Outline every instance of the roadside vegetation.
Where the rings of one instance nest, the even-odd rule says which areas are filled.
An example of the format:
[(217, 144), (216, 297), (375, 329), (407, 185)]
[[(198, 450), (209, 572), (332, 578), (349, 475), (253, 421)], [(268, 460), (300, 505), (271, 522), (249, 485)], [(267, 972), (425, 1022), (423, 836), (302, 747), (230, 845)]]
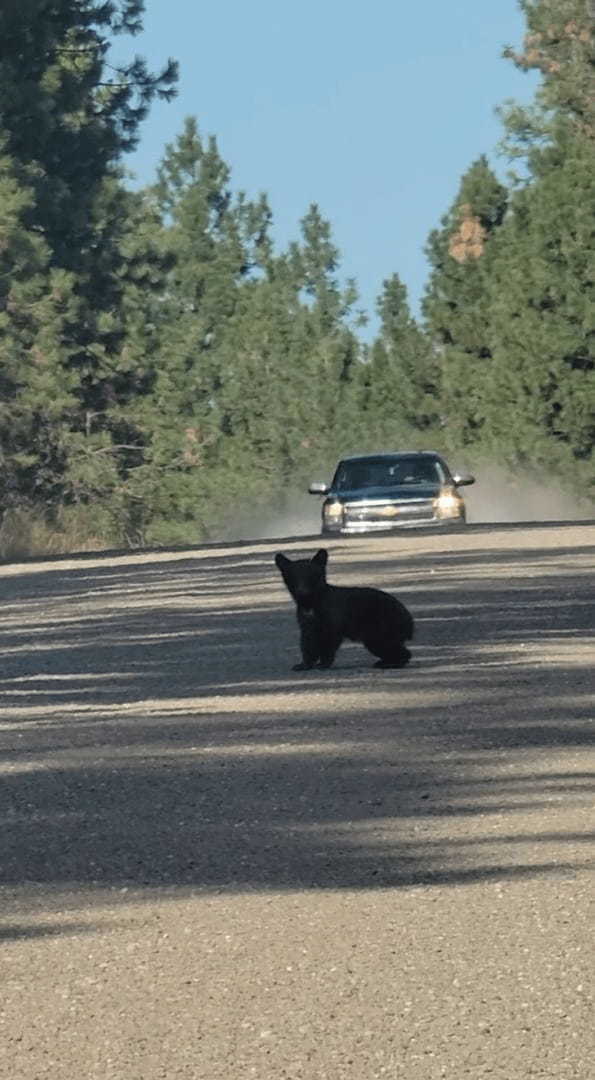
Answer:
[(248, 503), (268, 513), (348, 449), (431, 448), (538, 474), (545, 469), (569, 490), (595, 491), (595, 19), (592, 0), (523, 0), (527, 34), (520, 49), (506, 49), (512, 63), (542, 74), (535, 102), (527, 110), (512, 103), (502, 109), (503, 145), (513, 171), (504, 184), (483, 156), (468, 165), (455, 200), (427, 241), (430, 271), (420, 319), (414, 319), (398, 271), (385, 282), (377, 304), (381, 324), (375, 341), (363, 342), (356, 283), (344, 280), (329, 224), (318, 206), (305, 207), (296, 242), (279, 251), (266, 194), (253, 199), (236, 190), (216, 143), (191, 116), (164, 155), (152, 185), (132, 190), (124, 169), (152, 100), (174, 95), (178, 70), (173, 60), (153, 74), (140, 58), (115, 71), (110, 62), (112, 38), (141, 30), (143, 0), (3, 0), (0, 23), (0, 558), (105, 547), (191, 543), (221, 535), (237, 510)]

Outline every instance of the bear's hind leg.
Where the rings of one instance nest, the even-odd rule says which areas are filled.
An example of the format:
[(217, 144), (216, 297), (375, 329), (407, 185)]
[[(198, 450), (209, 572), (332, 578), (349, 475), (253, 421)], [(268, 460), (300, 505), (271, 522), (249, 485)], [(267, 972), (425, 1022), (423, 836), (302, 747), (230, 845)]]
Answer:
[(374, 667), (381, 668), (403, 668), (408, 664), (411, 658), (411, 652), (406, 646), (402, 645), (397, 651), (382, 657), (374, 663)]
[(381, 668), (401, 668), (407, 665), (411, 657), (411, 653), (401, 640), (387, 640), (386, 636), (374, 629), (368, 631), (362, 640), (364, 645), (374, 656), (379, 657), (374, 666)]

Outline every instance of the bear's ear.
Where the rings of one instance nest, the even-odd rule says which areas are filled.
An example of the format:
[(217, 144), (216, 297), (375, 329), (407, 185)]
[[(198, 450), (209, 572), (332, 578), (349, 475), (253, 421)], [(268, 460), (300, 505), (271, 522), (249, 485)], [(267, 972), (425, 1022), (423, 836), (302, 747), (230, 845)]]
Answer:
[(328, 551), (325, 549), (319, 549), (317, 553), (313, 557), (311, 561), (318, 566), (322, 567), (322, 568), (326, 567), (328, 559)]
[(281, 572), (290, 565), (290, 560), (280, 552), (275, 555), (275, 563), (278, 568)]

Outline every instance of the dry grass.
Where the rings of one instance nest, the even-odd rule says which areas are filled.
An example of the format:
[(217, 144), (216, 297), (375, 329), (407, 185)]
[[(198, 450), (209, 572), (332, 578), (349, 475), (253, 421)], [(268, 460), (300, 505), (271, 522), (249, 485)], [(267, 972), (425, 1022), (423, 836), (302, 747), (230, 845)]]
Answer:
[(38, 510), (27, 508), (13, 508), (5, 511), (0, 524), (0, 560), (9, 562), (31, 557), (62, 554), (77, 551), (96, 551), (104, 549), (110, 545), (111, 538), (101, 537), (93, 527), (86, 514), (72, 510), (62, 512), (55, 522), (49, 522), (45, 515)]

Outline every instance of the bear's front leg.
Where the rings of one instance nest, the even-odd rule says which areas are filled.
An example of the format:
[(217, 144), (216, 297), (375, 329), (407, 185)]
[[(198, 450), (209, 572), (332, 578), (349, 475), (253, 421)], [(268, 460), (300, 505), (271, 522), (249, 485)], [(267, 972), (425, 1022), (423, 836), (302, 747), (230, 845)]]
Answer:
[(302, 662), (293, 666), (292, 670), (296, 671), (309, 670), (313, 668), (319, 659), (320, 655), (320, 636), (314, 613), (298, 611), (298, 620), (300, 627), (300, 643), (302, 655)]
[(334, 662), (336, 653), (341, 643), (341, 637), (329, 628), (325, 628), (320, 634), (319, 645), (320, 656), (319, 661), (320, 668), (327, 669), (331, 667)]

